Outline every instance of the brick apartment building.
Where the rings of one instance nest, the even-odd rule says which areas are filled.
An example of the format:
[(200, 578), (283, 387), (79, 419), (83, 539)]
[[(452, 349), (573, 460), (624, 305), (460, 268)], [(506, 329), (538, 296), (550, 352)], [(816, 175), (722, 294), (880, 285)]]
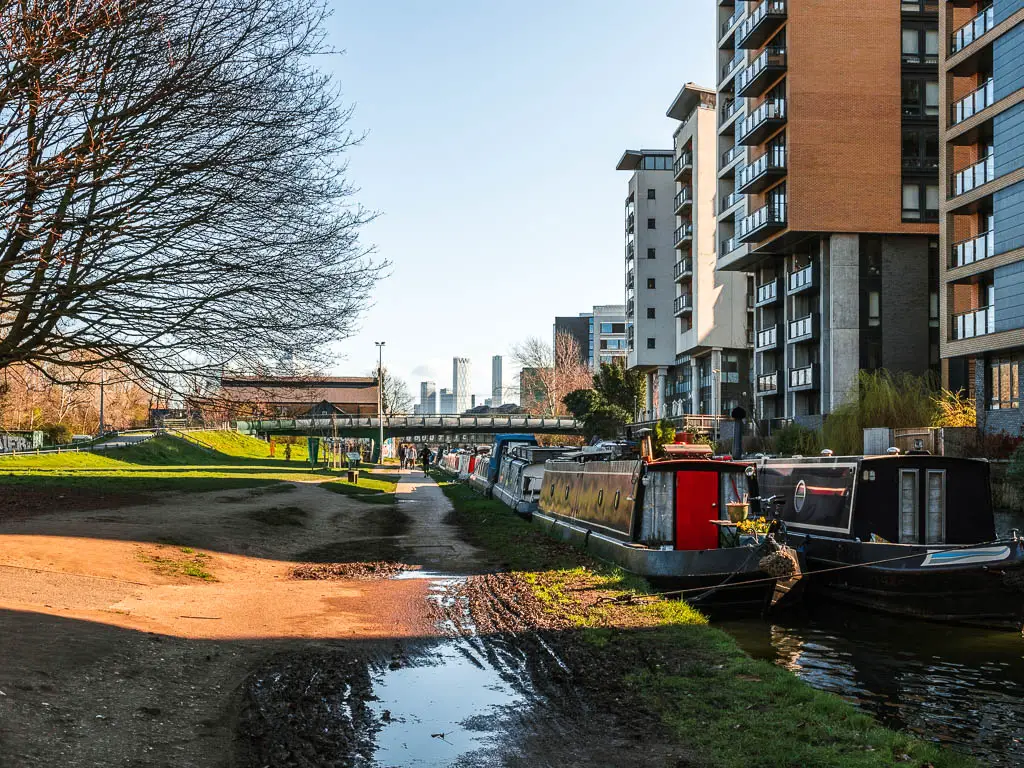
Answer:
[(941, 223), (941, 352), (944, 383), (951, 388), (965, 390), (976, 399), (978, 426), (989, 432), (1021, 433), (1024, 417), (1021, 405), (1021, 357), (1024, 350), (1024, 0), (942, 0), (939, 10), (941, 91), (944, 108), (940, 124), (942, 133), (941, 172), (942, 182)]
[(719, 0), (718, 167), (718, 269), (754, 274), (754, 352), (756, 414), (762, 418), (792, 418), (813, 426), (854, 392), (859, 369), (924, 372), (939, 365), (938, 269), (939, 163), (938, 9), (934, 0), (863, 0), (854, 4), (829, 0)]

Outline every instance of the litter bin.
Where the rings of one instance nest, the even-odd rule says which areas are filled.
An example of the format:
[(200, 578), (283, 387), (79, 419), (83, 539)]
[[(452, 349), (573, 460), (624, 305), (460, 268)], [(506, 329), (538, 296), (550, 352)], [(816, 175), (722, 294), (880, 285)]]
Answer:
[(355, 469), (349, 469), (347, 472), (347, 482), (354, 484), (358, 484), (359, 470)]

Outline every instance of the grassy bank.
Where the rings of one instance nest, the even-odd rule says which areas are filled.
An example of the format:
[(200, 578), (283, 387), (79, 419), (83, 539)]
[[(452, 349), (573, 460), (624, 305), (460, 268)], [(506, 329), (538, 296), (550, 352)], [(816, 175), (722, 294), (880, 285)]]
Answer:
[(977, 765), (972, 759), (885, 728), (837, 696), (818, 691), (772, 663), (750, 659), (729, 635), (708, 625), (707, 618), (684, 603), (650, 598), (628, 605), (608, 601), (646, 593), (646, 583), (600, 563), (546, 536), (539, 528), (520, 519), (498, 501), (482, 499), (467, 487), (436, 474), (436, 479), (455, 507), (455, 519), (471, 540), (525, 579), (555, 624), (578, 631), (593, 648), (592, 664), (604, 674), (618, 675), (626, 709), (637, 707), (653, 714), (685, 746), (694, 751), (694, 765), (725, 768), (804, 766), (819, 768), (859, 768), (901, 765), (941, 768)]

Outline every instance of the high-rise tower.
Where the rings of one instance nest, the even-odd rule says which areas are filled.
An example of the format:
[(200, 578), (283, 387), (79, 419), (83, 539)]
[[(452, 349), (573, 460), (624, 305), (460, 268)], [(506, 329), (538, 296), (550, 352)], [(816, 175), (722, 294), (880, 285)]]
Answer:
[(460, 414), (467, 410), (471, 407), (470, 390), (470, 359), (457, 357), (453, 359), (453, 385), (452, 392), (454, 396), (455, 406), (455, 413)]
[(497, 407), (503, 404), (503, 360), (501, 355), (496, 355), (492, 357), (492, 392), (491, 403), (492, 407)]

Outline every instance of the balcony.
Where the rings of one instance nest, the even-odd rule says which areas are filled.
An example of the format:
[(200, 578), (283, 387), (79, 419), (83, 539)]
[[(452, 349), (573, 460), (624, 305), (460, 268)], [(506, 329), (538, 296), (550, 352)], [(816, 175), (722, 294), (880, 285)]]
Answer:
[(800, 269), (789, 273), (787, 277), (787, 292), (789, 296), (816, 287), (813, 265), (810, 264)]
[(633, 259), (635, 256), (635, 245), (632, 239), (626, 243), (626, 259), (629, 260)]
[(674, 210), (677, 215), (683, 207), (687, 205), (692, 205), (693, 200), (692, 187), (691, 185), (687, 184), (677, 193), (674, 199)]
[(801, 391), (816, 389), (818, 386), (818, 366), (813, 364), (811, 365), (791, 369), (789, 372), (789, 386), (790, 390)]
[(627, 273), (626, 282), (626, 290), (635, 289), (635, 274), (631, 271)]
[(790, 343), (797, 343), (814, 340), (817, 336), (817, 328), (816, 317), (813, 313), (789, 322), (788, 330), (788, 337), (787, 341)]
[(693, 223), (687, 223), (677, 228), (673, 235), (673, 243), (675, 247), (687, 246), (692, 242), (693, 234)]
[(771, 372), (757, 377), (757, 394), (760, 396), (769, 396), (778, 394), (778, 372)]
[(951, 198), (957, 197), (994, 180), (995, 176), (994, 169), (994, 155), (990, 154), (981, 160), (954, 174), (951, 181), (950, 194)]
[(675, 263), (673, 270), (673, 276), (674, 280), (678, 281), (683, 278), (692, 277), (693, 271), (693, 263), (692, 258), (686, 257)]
[(740, 242), (758, 242), (770, 234), (784, 229), (786, 225), (786, 204), (777, 202), (772, 202), (740, 220), (737, 237)]
[(723, 197), (720, 208), (720, 213), (723, 213), (743, 201), (744, 196), (738, 192), (734, 192)]
[(738, 97), (752, 98), (761, 96), (786, 70), (787, 62), (786, 49), (782, 47), (771, 47), (766, 49), (748, 66), (739, 73), (736, 80), (736, 92)]
[(939, 168), (939, 158), (926, 156), (904, 156), (902, 159), (902, 167), (905, 172), (917, 174), (925, 174), (930, 175), (935, 173)]
[(674, 176), (676, 180), (688, 172), (692, 172), (693, 164), (693, 155), (692, 151), (683, 151), (674, 162), (673, 167)]
[(743, 103), (741, 99), (725, 99), (722, 104), (722, 108), (720, 112), (719, 126), (724, 126), (740, 109)]
[(722, 153), (720, 170), (724, 172), (732, 164), (742, 158), (745, 147), (741, 146), (734, 146)]
[(736, 8), (733, 12), (723, 23), (721, 27), (719, 41), (720, 46), (728, 42), (730, 34), (737, 23), (743, 17), (744, 13), (743, 8)]
[(739, 170), (736, 184), (738, 191), (744, 194), (760, 193), (786, 175), (786, 154), (785, 147), (770, 147), (768, 152), (750, 164)]
[(990, 5), (971, 20), (952, 34), (950, 49), (951, 54), (956, 54), (979, 39), (995, 26), (994, 7)]
[(737, 51), (733, 57), (722, 66), (718, 91), (731, 91), (732, 89), (730, 84), (731, 78), (743, 63), (744, 59), (744, 51)]
[(772, 349), (777, 346), (777, 336), (778, 326), (774, 325), (757, 333), (756, 342), (756, 351), (762, 351)]
[(937, 14), (939, 5), (938, 0), (901, 0), (901, 13), (918, 13)]
[(966, 266), (988, 258), (994, 255), (994, 231), (989, 231), (974, 237), (952, 244), (950, 266), (952, 268)]
[(625, 220), (625, 229), (627, 233), (633, 233), (635, 229), (635, 214), (631, 213), (626, 215)]
[(692, 300), (692, 294), (684, 293), (674, 299), (673, 306), (673, 312), (676, 317), (692, 312), (693, 307)]
[[(626, 313), (628, 317), (633, 317), (635, 310), (635, 303), (633, 299), (628, 299), (626, 303)], [(630, 326), (630, 330), (632, 330), (632, 326)]]
[(785, 20), (787, 15), (786, 0), (765, 0), (755, 8), (741, 24), (736, 33), (736, 49), (755, 49), (761, 47), (781, 25)]
[(989, 78), (985, 83), (952, 106), (951, 125), (955, 126), (981, 112), (994, 103), (994, 78)]
[(995, 314), (993, 306), (987, 306), (964, 313), (953, 315), (952, 320), (952, 326), (953, 338), (957, 340), (972, 338), (993, 333), (995, 329)]
[(773, 133), (784, 126), (786, 122), (786, 100), (782, 98), (776, 98), (765, 102), (752, 113), (748, 115), (739, 122), (737, 132), (737, 143), (750, 146), (762, 143)]
[(756, 291), (755, 306), (760, 307), (769, 305), (775, 303), (778, 299), (778, 281), (774, 279), (769, 282), (757, 286)]
[(735, 237), (730, 237), (720, 241), (720, 245), (719, 258), (724, 257), (739, 248), (741, 244), (737, 241)]

